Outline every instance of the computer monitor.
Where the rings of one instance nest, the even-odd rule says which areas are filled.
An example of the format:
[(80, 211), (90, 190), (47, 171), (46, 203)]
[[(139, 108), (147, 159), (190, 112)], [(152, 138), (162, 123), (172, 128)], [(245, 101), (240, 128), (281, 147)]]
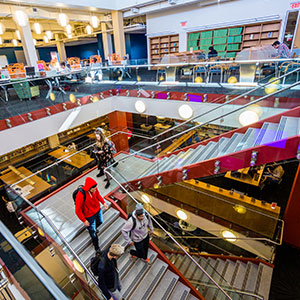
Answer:
[(30, 76), (31, 77), (35, 76), (35, 68), (33, 67), (25, 67), (26, 76)]

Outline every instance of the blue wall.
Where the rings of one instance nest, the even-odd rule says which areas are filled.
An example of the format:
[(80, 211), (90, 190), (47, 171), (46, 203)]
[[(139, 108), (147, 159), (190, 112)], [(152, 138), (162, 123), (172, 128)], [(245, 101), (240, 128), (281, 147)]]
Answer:
[(145, 35), (146, 34), (125, 34), (126, 52), (128, 54), (129, 54), (130, 59), (143, 59), (147, 58), (147, 39)]
[(82, 59), (88, 59), (90, 56), (99, 54), (98, 53), (98, 43), (96, 42), (97, 43), (85, 44), (74, 46), (68, 46), (66, 47), (66, 51), (67, 57), (78, 57)]
[(18, 48), (12, 47), (9, 47), (5, 48), (0, 48), (0, 55), (6, 55), (9, 65), (11, 63), (15, 63), (17, 62), (16, 57), (14, 51), (17, 50), (23, 50), (23, 48), (21, 47), (16, 47)]
[(50, 62), (51, 60), (50, 52), (55, 52), (53, 51), (57, 52), (57, 48), (55, 47), (44, 47), (40, 48), (37, 48), (39, 53), (40, 60), (44, 60), (46, 62)]

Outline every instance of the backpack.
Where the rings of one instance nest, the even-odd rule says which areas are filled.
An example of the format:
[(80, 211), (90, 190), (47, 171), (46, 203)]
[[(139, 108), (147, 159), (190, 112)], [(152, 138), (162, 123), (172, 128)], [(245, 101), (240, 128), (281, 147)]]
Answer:
[(86, 194), (84, 190), (83, 189), (83, 185), (81, 185), (75, 190), (74, 191), (72, 195), (74, 202), (75, 206), (76, 204), (76, 198), (78, 193), (81, 192), (83, 196), (83, 205), (84, 207), (84, 203), (86, 199)]
[[(132, 231), (135, 229), (136, 225), (136, 219), (133, 215), (133, 212), (132, 212), (128, 214), (128, 221), (131, 217), (133, 221), (133, 225), (129, 233), (129, 236), (131, 236)], [(147, 217), (149, 223), (149, 215), (146, 211), (145, 214), (146, 218)]]
[(101, 261), (104, 265), (105, 263), (105, 261), (103, 255), (99, 253), (97, 253), (96, 256), (91, 258), (90, 268), (94, 276), (99, 276), (98, 271), (99, 262)]

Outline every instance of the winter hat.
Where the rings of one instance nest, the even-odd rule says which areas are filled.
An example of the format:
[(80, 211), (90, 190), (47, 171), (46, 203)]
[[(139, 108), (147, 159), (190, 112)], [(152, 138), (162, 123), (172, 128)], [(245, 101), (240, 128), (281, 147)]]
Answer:
[(144, 214), (144, 209), (142, 204), (140, 203), (139, 202), (136, 206), (136, 215), (138, 216)]

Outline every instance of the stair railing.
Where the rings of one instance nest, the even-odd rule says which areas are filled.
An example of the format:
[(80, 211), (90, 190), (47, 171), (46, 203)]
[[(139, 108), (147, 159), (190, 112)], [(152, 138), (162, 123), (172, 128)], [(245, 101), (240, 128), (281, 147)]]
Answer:
[[(269, 97), (274, 96), (282, 92), (290, 89), (300, 84), (300, 81), (296, 81), (298, 82), (294, 83), (289, 86), (276, 91), (270, 94), (261, 97), (246, 104), (242, 105), (239, 107), (229, 112), (211, 119), (210, 120), (192, 127), (168, 137), (161, 141), (157, 142), (142, 149), (132, 153), (128, 156), (121, 159), (119, 161), (125, 160), (132, 156), (134, 156), (146, 150), (159, 145), (162, 143), (167, 141), (178, 137), (188, 132), (197, 128), (200, 128), (213, 122), (223, 118), (239, 111), (247, 107), (257, 103)], [(218, 108), (215, 108), (211, 110), (197, 117), (197, 118), (204, 115), (217, 109)], [(227, 104), (229, 104), (228, 103), (221, 105), (223, 106)], [(166, 134), (167, 131), (162, 132)], [(171, 130), (170, 128), (169, 131)]]
[[(151, 218), (160, 229), (174, 242), (197, 267), (198, 268), (211, 280), (216, 287), (217, 288), (223, 293), (226, 298), (232, 300), (232, 299), (222, 287), (218, 284), (202, 266), (189, 254), (173, 236), (169, 234), (169, 232), (165, 230), (163, 226), (154, 218), (149, 214)], [(139, 203), (122, 185), (110, 172), (109, 175), (120, 187), (135, 203)], [(104, 171), (107, 172), (107, 170)]]
[[(55, 233), (60, 239), (63, 243), (63, 244), (68, 250), (71, 254), (76, 260), (83, 269), (88, 276), (92, 281), (94, 285), (97, 289), (100, 294), (102, 295), (102, 291), (100, 289), (98, 285), (98, 281), (97, 280), (91, 272), (85, 265), (83, 262), (64, 237), (49, 217), (45, 214), (36, 206), (24, 197), (19, 194), (20, 197), (35, 211), (45, 219), (48, 224)], [(47, 231), (42, 228), (45, 233)], [(103, 297), (101, 300), (105, 299), (103, 295)], [(42, 222), (41, 221), (41, 226), (43, 226)]]

